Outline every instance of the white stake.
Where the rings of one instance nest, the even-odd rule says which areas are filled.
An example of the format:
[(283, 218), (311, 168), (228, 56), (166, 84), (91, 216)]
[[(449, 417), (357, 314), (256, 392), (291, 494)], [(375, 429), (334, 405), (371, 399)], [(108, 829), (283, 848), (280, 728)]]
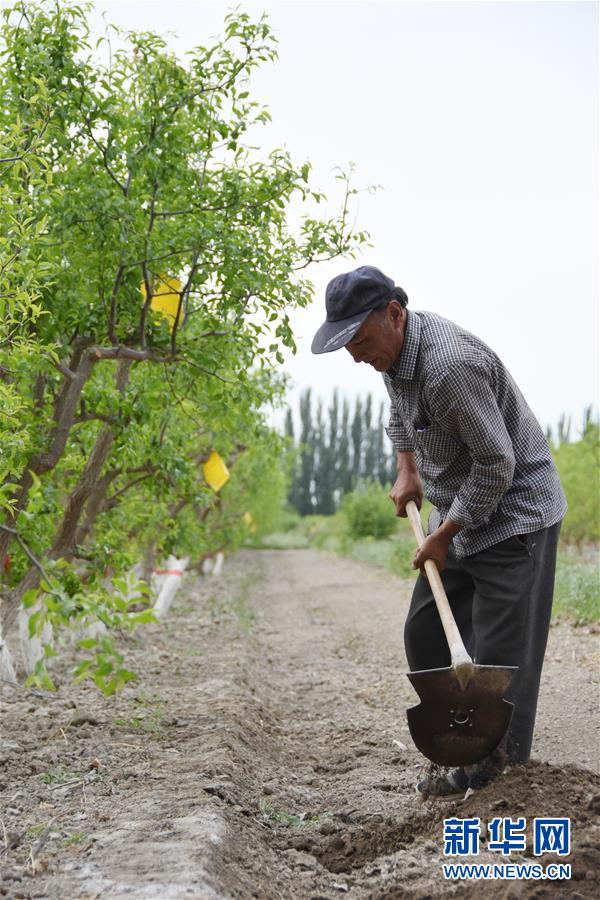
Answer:
[(222, 571), (224, 560), (224, 555), (222, 552), (218, 552), (216, 555), (213, 568), (212, 573), (214, 577), (219, 577)]
[(170, 556), (167, 561), (165, 568), (157, 570), (156, 574), (164, 577), (161, 588), (154, 606), (154, 611), (158, 620), (165, 617), (173, 601), (175, 594), (180, 586), (184, 573), (189, 561), (189, 557), (178, 559), (174, 556)]
[(0, 680), (7, 681), (16, 684), (17, 680), (16, 674), (9, 649), (2, 636), (1, 623), (0, 626)]

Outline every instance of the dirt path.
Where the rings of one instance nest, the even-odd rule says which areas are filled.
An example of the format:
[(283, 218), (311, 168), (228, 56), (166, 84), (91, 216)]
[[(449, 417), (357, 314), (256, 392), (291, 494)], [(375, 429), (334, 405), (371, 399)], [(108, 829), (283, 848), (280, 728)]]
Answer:
[[(495, 784), (463, 801), (423, 802), (413, 790), (424, 763), (410, 742), (403, 711), (413, 700), (400, 639), (411, 585), (371, 567), (311, 551), (266, 551), (238, 554), (219, 581), (189, 579), (176, 600), (174, 614), (165, 626), (150, 626), (129, 642), (128, 661), (143, 677), (117, 698), (103, 699), (89, 686), (70, 687), (61, 679), (61, 696), (53, 700), (3, 687), (0, 769), (1, 848), (0, 894), (13, 898), (266, 898), (423, 898), (480, 892), (493, 897), (594, 897), (600, 896), (600, 805), (597, 635), (565, 625), (553, 626), (543, 682), (533, 763), (507, 771)], [(528, 829), (535, 816), (573, 817), (573, 852), (569, 858), (543, 857), (544, 862), (571, 862), (573, 881), (446, 883), (442, 877), (442, 818), (480, 816), (483, 823), (498, 816), (527, 817)], [(476, 861), (507, 862), (484, 848)], [(523, 854), (512, 854), (509, 861), (539, 861)]]

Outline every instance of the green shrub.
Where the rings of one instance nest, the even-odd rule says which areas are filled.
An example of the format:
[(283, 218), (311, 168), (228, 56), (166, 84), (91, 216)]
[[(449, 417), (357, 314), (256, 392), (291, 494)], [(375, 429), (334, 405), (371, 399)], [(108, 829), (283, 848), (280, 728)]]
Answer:
[(377, 539), (389, 537), (396, 530), (397, 524), (393, 506), (386, 491), (379, 484), (371, 483), (359, 487), (352, 493), (345, 496), (341, 507), (349, 536), (353, 539), (361, 538), (370, 536)]
[(284, 532), (289, 532), (297, 529), (300, 521), (300, 517), (296, 510), (288, 504), (285, 505), (280, 515), (280, 519), (278, 525), (278, 531)]
[(554, 457), (568, 501), (569, 507), (562, 526), (561, 535), (564, 542), (572, 543), (596, 542), (600, 540), (599, 437), (600, 430), (597, 424), (589, 423), (580, 441), (572, 443), (564, 442), (554, 450)]

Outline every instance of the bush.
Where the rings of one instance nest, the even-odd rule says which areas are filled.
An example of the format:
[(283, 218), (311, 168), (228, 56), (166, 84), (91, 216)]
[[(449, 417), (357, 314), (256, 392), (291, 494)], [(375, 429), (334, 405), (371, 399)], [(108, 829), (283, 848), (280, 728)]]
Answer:
[(286, 503), (280, 515), (279, 525), (277, 530), (283, 533), (291, 532), (298, 528), (300, 521), (300, 516), (290, 504)]
[(596, 542), (600, 540), (600, 498), (598, 478), (598, 465), (599, 429), (597, 424), (589, 423), (581, 439), (573, 443), (562, 443), (554, 452), (555, 461), (558, 469), (569, 506), (561, 531), (563, 541), (570, 543)]
[(378, 539), (387, 538), (396, 530), (397, 524), (393, 506), (386, 491), (379, 484), (371, 483), (358, 488), (352, 493), (345, 496), (341, 507), (349, 536), (353, 539), (372, 537)]

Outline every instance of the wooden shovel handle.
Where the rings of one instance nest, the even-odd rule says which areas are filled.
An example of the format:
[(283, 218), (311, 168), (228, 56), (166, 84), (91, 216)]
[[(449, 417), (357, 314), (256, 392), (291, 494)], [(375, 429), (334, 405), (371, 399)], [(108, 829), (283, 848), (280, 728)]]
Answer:
[[(425, 571), (431, 588), (449, 647), (453, 666), (461, 683), (464, 687), (470, 679), (474, 671), (473, 661), (467, 652), (452, 613), (440, 575), (434, 560), (429, 559), (424, 562)], [(425, 541), (425, 536), (419, 512), (414, 501), (410, 500), (406, 502), (406, 511), (419, 549)]]

